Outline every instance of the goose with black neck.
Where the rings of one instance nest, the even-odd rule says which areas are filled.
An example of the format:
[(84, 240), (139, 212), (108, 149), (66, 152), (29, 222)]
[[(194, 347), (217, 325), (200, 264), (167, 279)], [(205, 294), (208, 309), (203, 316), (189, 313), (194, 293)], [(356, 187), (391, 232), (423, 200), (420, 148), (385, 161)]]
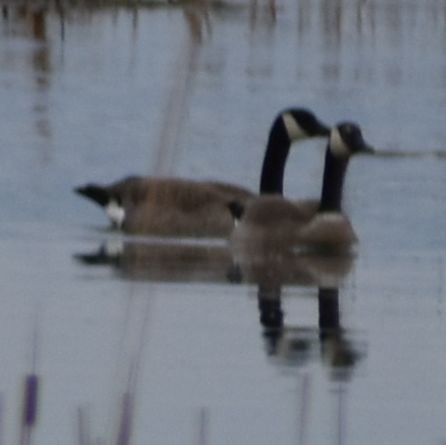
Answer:
[[(187, 179), (133, 176), (106, 186), (91, 184), (76, 188), (76, 192), (103, 207), (115, 227), (128, 233), (175, 237), (226, 237), (233, 231), (234, 221), (228, 209), (228, 202), (236, 202), (243, 206), (257, 195), (249, 190), (237, 185), (218, 181), (196, 181)], [(292, 143), (312, 137), (327, 136), (330, 130), (309, 111), (304, 109), (287, 109), (280, 113), (273, 122), (269, 136), (262, 169), (261, 182), (261, 193), (269, 193), (281, 194), (283, 189), (283, 178), (286, 161)]]
[(339, 252), (349, 250), (357, 241), (357, 237), (348, 218), (342, 211), (342, 198), (344, 181), (350, 157), (358, 153), (370, 153), (374, 150), (364, 141), (360, 127), (356, 124), (351, 122), (343, 122), (332, 128), (325, 155), (324, 171), (321, 198), (315, 212), (311, 215), (297, 204), (281, 197), (262, 197), (250, 201), (244, 206), (231, 204), (230, 208), (233, 214), (239, 221), (231, 237), (232, 244), (236, 247), (251, 250), (259, 247), (269, 249), (273, 248), (286, 249), (299, 247), (312, 250), (333, 251)]

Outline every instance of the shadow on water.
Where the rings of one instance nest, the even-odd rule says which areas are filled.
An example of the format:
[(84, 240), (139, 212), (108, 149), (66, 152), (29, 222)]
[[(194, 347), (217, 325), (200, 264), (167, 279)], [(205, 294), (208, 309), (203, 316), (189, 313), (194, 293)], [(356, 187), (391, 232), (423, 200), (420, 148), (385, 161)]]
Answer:
[[(338, 288), (319, 288), (318, 297), (319, 316), (318, 327), (304, 328), (286, 325), (281, 298), (281, 286), (285, 284), (313, 285), (317, 282), (326, 281), (328, 272), (340, 282), (349, 272), (353, 259), (330, 257), (300, 258), (297, 254), (292, 262), (289, 256), (273, 259), (255, 259), (249, 268), (247, 263), (238, 272), (238, 279), (231, 278), (230, 272), (235, 266), (229, 250), (224, 247), (217, 247), (155, 243), (149, 244), (130, 242), (125, 244), (124, 253), (107, 254), (103, 248), (94, 254), (77, 255), (78, 260), (88, 266), (112, 266), (121, 278), (176, 282), (229, 282), (240, 281), (258, 284), (258, 305), (267, 355), (275, 365), (301, 369), (317, 355), (316, 350), (320, 349), (320, 358), (331, 371), (333, 380), (346, 382), (351, 378), (354, 368), (362, 354), (349, 338), (349, 333), (343, 329), (340, 322)], [(137, 391), (138, 363), (141, 359), (140, 349), (131, 361), (126, 391), (122, 395), (116, 443), (123, 445), (130, 443)], [(89, 406), (80, 406), (78, 410), (78, 432), (80, 445), (92, 444), (91, 415)], [(302, 387), (299, 428), (301, 438), (305, 433), (305, 413), (311, 389), (311, 384), (307, 374), (302, 381)], [(210, 411), (202, 406), (199, 411), (197, 431), (198, 443), (208, 443)], [(339, 422), (342, 427), (345, 398), (339, 388)], [(145, 333), (145, 327), (141, 332), (141, 346)]]
[(340, 320), (339, 299), (339, 289), (335, 287), (318, 287), (318, 325), (313, 327), (306, 327), (287, 325), (282, 307), (281, 286), (258, 286), (258, 305), (266, 353), (272, 363), (276, 366), (296, 369), (300, 383), (297, 409), (299, 414), (297, 419), (298, 439), (299, 444), (307, 443), (310, 404), (313, 389), (311, 375), (305, 369), (310, 363), (320, 359), (330, 374), (330, 379), (336, 386), (333, 392), (336, 401), (334, 443), (341, 445), (345, 443), (347, 417), (347, 395), (348, 385), (359, 362), (366, 357), (365, 347), (354, 340), (354, 334), (343, 328)]
[[(157, 242), (147, 243), (128, 241), (118, 248), (111, 249), (104, 246), (94, 253), (75, 255), (76, 259), (86, 267), (112, 267), (119, 279), (146, 280), (156, 282), (180, 282), (251, 283), (257, 286), (258, 311), (261, 330), (260, 334), (265, 346), (265, 352), (272, 366), (296, 371), (299, 381), (297, 430), (300, 444), (306, 443), (309, 402), (312, 397), (311, 378), (305, 367), (319, 360), (328, 370), (335, 388), (333, 393), (336, 400), (337, 443), (343, 444), (346, 419), (347, 388), (358, 362), (365, 357), (365, 350), (353, 340), (354, 334), (342, 327), (339, 305), (339, 291), (337, 286), (347, 277), (354, 263), (354, 257), (318, 256), (308, 256), (287, 254), (252, 258), (249, 262), (245, 257), (244, 264), (239, 264), (229, 248), (222, 246), (196, 245)], [(302, 327), (287, 324), (282, 304), (282, 289), (284, 285), (318, 286), (318, 321), (314, 327)], [(208, 443), (211, 411), (205, 406), (198, 411), (197, 444)], [(80, 432), (88, 429), (87, 414), (80, 409), (79, 414)], [(132, 409), (126, 408), (123, 412), (127, 411), (132, 415)], [(131, 403), (123, 400), (123, 407)]]
[(281, 287), (259, 286), (258, 291), (258, 305), (260, 317), (260, 322), (264, 329), (263, 333), (267, 354), (279, 364), (288, 366), (301, 367), (320, 353), (321, 360), (331, 370), (334, 379), (347, 380), (351, 378), (352, 371), (362, 355), (361, 349), (349, 339), (351, 334), (342, 328), (340, 321), (339, 302), (339, 289), (332, 287), (318, 287), (318, 326), (313, 328), (305, 328), (286, 324), (282, 306)]
[[(305, 255), (289, 252), (264, 252), (264, 255), (238, 257), (230, 248), (224, 245), (193, 244), (188, 242), (177, 243), (160, 241), (113, 240), (115, 244), (104, 244), (95, 252), (75, 255), (76, 260), (88, 268), (106, 267), (111, 268), (119, 279), (174, 283), (249, 283), (258, 286), (258, 308), (260, 315), (261, 337), (265, 343), (265, 352), (272, 365), (301, 372), (308, 365), (318, 359), (329, 369), (332, 381), (336, 383), (337, 411), (339, 428), (338, 435), (342, 435), (345, 421), (346, 385), (352, 377), (355, 366), (364, 354), (350, 338), (350, 333), (341, 327), (338, 290), (337, 286), (349, 275), (354, 263), (354, 256), (339, 256)], [(318, 297), (319, 316), (317, 327), (308, 327), (291, 326), (286, 323), (282, 303), (281, 289), (283, 285), (296, 286), (319, 286)], [(305, 443), (308, 400), (311, 396), (311, 380), (305, 371), (301, 381), (302, 387), (299, 396), (299, 418), (297, 424), (301, 444)], [(198, 416), (197, 443), (208, 443), (211, 411), (206, 407), (201, 407)], [(80, 419), (87, 417), (80, 412)]]
[(350, 273), (354, 260), (354, 255), (336, 256), (326, 256), (318, 254), (304, 254), (293, 252), (273, 252), (269, 254), (250, 256), (246, 255), (240, 256), (229, 247), (224, 245), (215, 245), (158, 241), (146, 242), (117, 239), (103, 244), (96, 251), (74, 254), (75, 259), (87, 267), (109, 266), (119, 278), (129, 280), (138, 280), (160, 282), (183, 282), (194, 283), (198, 282), (229, 283), (268, 283), (300, 285), (338, 284)]

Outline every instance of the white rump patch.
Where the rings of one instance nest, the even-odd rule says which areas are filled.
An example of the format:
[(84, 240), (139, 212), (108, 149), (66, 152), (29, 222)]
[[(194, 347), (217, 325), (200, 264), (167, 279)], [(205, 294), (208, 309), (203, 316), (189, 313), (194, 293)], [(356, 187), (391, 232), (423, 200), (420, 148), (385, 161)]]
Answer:
[(305, 132), (293, 116), (289, 113), (284, 113), (282, 116), (283, 122), (284, 124), (289, 137), (292, 140), (302, 139), (308, 137), (307, 133)]
[(106, 213), (112, 222), (116, 227), (121, 228), (125, 218), (125, 209), (121, 206), (118, 205), (116, 201), (110, 201), (110, 202), (105, 208)]
[(333, 153), (333, 154), (337, 156), (344, 157), (348, 156), (350, 154), (350, 150), (343, 140), (339, 132), (338, 128), (334, 127), (331, 131), (330, 136), (330, 149)]

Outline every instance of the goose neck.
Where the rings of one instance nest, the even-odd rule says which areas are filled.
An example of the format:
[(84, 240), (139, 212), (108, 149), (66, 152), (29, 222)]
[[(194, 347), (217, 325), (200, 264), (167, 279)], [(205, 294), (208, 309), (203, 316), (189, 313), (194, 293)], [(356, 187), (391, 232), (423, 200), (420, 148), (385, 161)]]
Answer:
[(291, 142), (286, 130), (281, 116), (276, 119), (271, 129), (266, 150), (262, 168), (260, 187), (260, 194), (283, 194), (283, 179), (285, 166), (289, 151)]
[(340, 212), (341, 208), (344, 180), (348, 162), (348, 157), (334, 157), (329, 147), (326, 149), (324, 173), (321, 200), (319, 210), (321, 212), (333, 211), (334, 212)]

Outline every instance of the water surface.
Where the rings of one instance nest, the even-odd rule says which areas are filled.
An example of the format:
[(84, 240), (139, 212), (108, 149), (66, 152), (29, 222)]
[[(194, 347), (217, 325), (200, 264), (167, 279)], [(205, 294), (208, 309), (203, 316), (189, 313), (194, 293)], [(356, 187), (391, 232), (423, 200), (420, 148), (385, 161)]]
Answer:
[[(203, 4), (141, 4), (137, 7), (118, 6), (20, 9), (9, 5), (0, 21), (0, 126), (1, 272), (4, 284), (0, 305), (0, 443), (19, 443), (24, 376), (39, 376), (38, 418), (27, 425), (31, 443), (234, 444), (440, 444), (446, 440), (445, 348), (445, 148), (444, 139), (446, 8), (443, 2), (379, 1), (244, 1)], [(290, 258), (269, 262), (240, 262), (223, 242), (177, 242), (125, 237), (108, 231), (106, 218), (98, 209), (71, 193), (72, 187), (89, 180), (110, 181), (132, 173), (229, 180), (257, 190), (261, 161), (270, 123), (280, 109), (292, 105), (309, 107), (328, 123), (350, 118), (360, 123), (367, 139), (384, 155), (352, 159), (345, 189), (345, 206), (361, 239), (356, 259), (336, 262)], [(286, 169), (286, 196), (318, 196), (321, 183), (324, 142), (314, 140), (293, 149)]]

